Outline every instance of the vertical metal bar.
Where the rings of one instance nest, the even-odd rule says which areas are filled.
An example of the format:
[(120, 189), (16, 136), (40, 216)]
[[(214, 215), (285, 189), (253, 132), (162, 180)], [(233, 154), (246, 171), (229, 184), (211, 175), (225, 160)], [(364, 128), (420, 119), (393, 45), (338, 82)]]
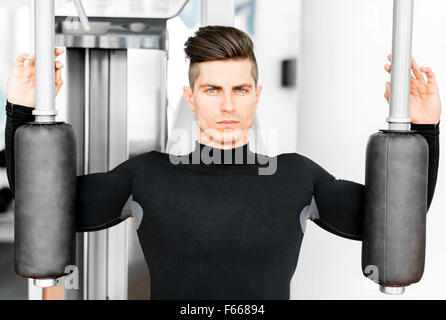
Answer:
[[(90, 49), (89, 58), (89, 79), (92, 90), (89, 91), (89, 118), (86, 124), (89, 128), (88, 137), (88, 174), (108, 171), (108, 156), (109, 152), (108, 145), (109, 90), (109, 50)], [(87, 268), (88, 294), (87, 298), (94, 300), (103, 300), (107, 299), (107, 230), (92, 232), (88, 232), (88, 257)]]
[[(36, 106), (32, 114), (35, 115), (35, 122), (54, 122), (57, 113), (55, 109), (55, 80), (54, 57), (55, 35), (55, 13), (54, 0), (35, 0), (34, 5), (34, 10), (35, 18), (34, 18), (35, 32), (34, 42), (35, 48), (35, 78)], [(43, 288), (57, 285), (57, 280), (52, 277), (47, 279), (34, 279), (34, 285)]]
[(409, 126), (410, 122), (409, 113), (411, 70), (412, 48), (413, 12), (414, 4), (414, 0), (394, 0), (393, 15), (393, 27), (391, 81), (390, 98), (390, 108), (388, 120), (390, 130), (409, 130)]
[[(89, 101), (90, 97), (90, 51), (87, 47), (85, 50), (85, 84), (84, 88), (85, 92), (84, 101), (84, 139), (79, 141), (83, 141), (84, 153), (84, 174), (88, 174), (89, 168), (89, 163), (88, 159), (89, 155), (89, 121), (90, 105)], [(89, 237), (87, 231), (84, 235), (84, 252), (83, 256), (84, 286), (83, 295), (85, 300), (89, 300), (89, 270), (88, 265), (89, 249)]]
[[(85, 122), (86, 114), (85, 110), (88, 110), (88, 105), (85, 100), (88, 100), (88, 78), (85, 77), (88, 72), (88, 66), (86, 54), (87, 49), (67, 48), (66, 55), (66, 86), (68, 87), (66, 100), (67, 102), (67, 121), (72, 127), (75, 133), (77, 153), (77, 174), (82, 175), (86, 173), (88, 163), (84, 161), (84, 141), (86, 137), (85, 133), (86, 129)], [(78, 283), (79, 287), (77, 290), (72, 288), (65, 288), (65, 300), (80, 300), (86, 297), (86, 285), (85, 276), (86, 272), (85, 263), (86, 263), (84, 246), (85, 246), (86, 233), (76, 233), (76, 265), (78, 269)]]
[(109, 50), (90, 49), (90, 84), (92, 88), (89, 93), (89, 103), (91, 107), (89, 109), (89, 147), (88, 149), (89, 169), (88, 173), (104, 172), (108, 170), (108, 133), (109, 79)]
[(88, 255), (87, 260), (87, 275), (88, 287), (87, 300), (107, 300), (107, 267), (106, 263), (107, 259), (107, 230), (100, 230), (102, 231), (90, 232), (87, 233), (88, 239), (88, 247), (87, 251)]
[(167, 108), (168, 104), (167, 93), (167, 69), (168, 61), (167, 52), (161, 55), (161, 63), (159, 76), (161, 81), (163, 81), (158, 92), (159, 101), (159, 105), (162, 106), (162, 113), (159, 120), (161, 124), (160, 140), (160, 152), (166, 152), (167, 143), (168, 137), (168, 115)]
[[(35, 287), (33, 283), (33, 279), (28, 279), (28, 299), (31, 300), (42, 300), (43, 298), (43, 289), (38, 287)], [(30, 35), (34, 33), (35, 33), (35, 23), (36, 19), (35, 18), (36, 13), (35, 2), (37, 1), (32, 1), (30, 0), (30, 11), (29, 18), (30, 22), (29, 27), (29, 33)], [(35, 37), (30, 36), (29, 41), (29, 46), (30, 50), (33, 50), (35, 55), (35, 41), (36, 41)]]
[(80, 140), (84, 142), (84, 174), (88, 174), (89, 170), (89, 133), (90, 97), (90, 51), (87, 47), (85, 50), (85, 75), (84, 80), (85, 78), (84, 91), (85, 91), (84, 102), (85, 107), (84, 110), (84, 139)]
[(201, 26), (212, 25), (223, 25), (234, 26), (235, 4), (234, 0), (227, 0), (223, 1), (217, 0), (202, 0), (201, 5), (202, 5), (201, 18)]
[[(109, 147), (109, 169), (112, 169), (128, 159), (127, 111), (127, 50), (110, 50), (110, 56), (109, 79), (109, 131), (108, 135)], [(125, 300), (128, 296), (128, 265), (126, 221), (108, 229), (108, 245), (107, 264), (108, 268), (107, 281), (107, 293), (108, 299), (115, 300)]]
[(207, 24), (206, 14), (207, 10), (207, 0), (201, 0), (201, 10), (200, 23), (202, 26), (206, 26)]
[(55, 74), (54, 61), (55, 57), (54, 53), (55, 43), (55, 14), (54, 0), (35, 0), (35, 71), (36, 93), (36, 107), (33, 113), (36, 122), (54, 122), (57, 113), (55, 109)]

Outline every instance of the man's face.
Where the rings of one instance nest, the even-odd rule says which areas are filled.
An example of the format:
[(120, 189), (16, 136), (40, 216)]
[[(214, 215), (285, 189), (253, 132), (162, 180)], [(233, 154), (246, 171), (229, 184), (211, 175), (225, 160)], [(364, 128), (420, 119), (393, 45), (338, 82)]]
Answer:
[(247, 133), (252, 124), (262, 88), (261, 86), (255, 87), (255, 82), (252, 75), (252, 63), (248, 60), (223, 60), (221, 61), (203, 62), (198, 65), (199, 69), (199, 75), (195, 81), (193, 90), (188, 87), (183, 87), (184, 95), (190, 108), (196, 114), (196, 118), (200, 131), (200, 140), (213, 141), (213, 145), (229, 148), (245, 144), (247, 141)]

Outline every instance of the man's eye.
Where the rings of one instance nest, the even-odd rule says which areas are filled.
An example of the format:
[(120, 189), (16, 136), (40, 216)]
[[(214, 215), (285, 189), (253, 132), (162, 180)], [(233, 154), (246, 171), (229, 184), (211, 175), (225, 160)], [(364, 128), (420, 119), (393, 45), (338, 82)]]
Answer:
[(211, 89), (207, 89), (207, 92), (213, 94), (211, 93), (215, 93), (216, 89), (214, 88), (209, 88)]
[(247, 90), (242, 88), (243, 89), (238, 89), (236, 90), (240, 93), (244, 93), (248, 91)]

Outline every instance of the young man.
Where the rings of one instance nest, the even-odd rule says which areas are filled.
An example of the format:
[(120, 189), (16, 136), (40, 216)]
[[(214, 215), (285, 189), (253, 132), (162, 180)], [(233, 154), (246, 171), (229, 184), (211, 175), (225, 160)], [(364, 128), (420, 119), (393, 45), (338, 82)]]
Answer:
[[(194, 149), (185, 159), (191, 160), (173, 163), (176, 158), (164, 153), (152, 151), (128, 160), (109, 172), (79, 176), (77, 180), (77, 231), (81, 232), (105, 229), (121, 222), (131, 215), (143, 218), (138, 229), (138, 235), (150, 270), (152, 299), (289, 299), (290, 282), (295, 270), (307, 220), (310, 219), (323, 228), (345, 238), (361, 240), (362, 234), (364, 185), (337, 179), (307, 157), (296, 153), (282, 154), (274, 158), (258, 155), (250, 151), (247, 133), (252, 124), (262, 88), (257, 84), (258, 71), (251, 38), (241, 31), (230, 27), (209, 26), (201, 29), (186, 42), (185, 52), (190, 61), (190, 87), (184, 87), (184, 95), (190, 107), (195, 113), (200, 133)], [(439, 141), (440, 99), (434, 75), (430, 69), (418, 67), (413, 60), (412, 69), (415, 76), (412, 80), (410, 111), (412, 127), (425, 137), (429, 145), (429, 206), (432, 199), (436, 182), (439, 153)], [(15, 130), (28, 121), (33, 121), (34, 94), (33, 59), (28, 55), (20, 55), (8, 83), (6, 142), (8, 154), (8, 176), (12, 190), (14, 186), (13, 142)], [(265, 159), (276, 161), (276, 170), (271, 174), (259, 174), (259, 169), (265, 166)], [(62, 64), (56, 62), (56, 88), (60, 90)], [(427, 82), (423, 79), (422, 72), (427, 75)], [(64, 51), (56, 49), (56, 56)], [(388, 100), (388, 87), (385, 95)]]

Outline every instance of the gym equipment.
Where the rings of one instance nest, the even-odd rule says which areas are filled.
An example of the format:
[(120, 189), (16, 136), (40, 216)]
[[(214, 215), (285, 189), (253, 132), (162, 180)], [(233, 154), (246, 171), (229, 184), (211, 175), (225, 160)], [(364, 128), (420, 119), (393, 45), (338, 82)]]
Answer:
[[(70, 0), (57, 0), (56, 5), (56, 44), (66, 48), (65, 86), (67, 90), (67, 120), (73, 127), (77, 143), (77, 175), (107, 172), (131, 157), (151, 150), (164, 151), (167, 139), (167, 77), (168, 39), (167, 20), (178, 15), (186, 4), (187, 0), (161, 0), (108, 1), (96, 0), (84, 1), (85, 11), (89, 18), (90, 32), (86, 32), (73, 17), (75, 10)], [(133, 218), (108, 229), (92, 232), (76, 233), (76, 265), (78, 269), (79, 289), (65, 289), (65, 300), (148, 299), (150, 274), (140, 246)]]
[(409, 131), (410, 119), (408, 115), (411, 68), (411, 53), (414, 0), (394, 0), (394, 14), (390, 101), (390, 112), (387, 120), (389, 128), (374, 134), (369, 138), (366, 153), (364, 233), (362, 247), (362, 268), (364, 275), (379, 283), (381, 292), (389, 294), (402, 294), (405, 287), (420, 280), (424, 271), (428, 170), (428, 145), (424, 138), (415, 131)]
[(16, 273), (25, 278), (33, 278), (35, 286), (44, 287), (57, 285), (57, 278), (65, 275), (67, 266), (74, 264), (75, 242), (75, 227), (74, 222), (75, 208), (76, 168), (76, 144), (72, 127), (64, 122), (56, 122), (55, 96), (54, 42), (55, 37), (54, 18), (54, 0), (35, 0), (35, 57), (36, 107), (33, 113), (35, 121), (19, 128), (15, 135), (15, 193), (16, 205), (15, 209), (14, 256)]
[[(89, 18), (90, 32), (86, 33), (71, 19), (74, 9), (69, 0), (56, 1), (56, 45), (66, 47), (67, 120), (73, 127), (77, 139), (78, 174), (88, 174), (110, 170), (130, 157), (152, 150), (169, 152), (169, 140), (167, 126), (167, 96), (168, 38), (167, 20), (178, 15), (187, 4), (187, 0), (137, 0), (130, 2), (110, 2), (104, 7), (104, 2), (92, 0), (84, 3)], [(106, 230), (76, 234), (76, 265), (79, 270), (79, 290), (65, 290), (65, 299), (148, 299), (150, 274), (139, 243), (132, 217), (124, 222)], [(201, 15), (203, 19), (213, 12), (218, 12), (219, 23), (233, 23), (234, 1), (212, 1), (202, 0), (208, 14)], [(190, 131), (194, 115), (186, 105), (185, 112), (175, 116), (173, 129), (178, 120)], [(215, 23), (215, 19), (205, 18), (207, 22)], [(190, 141), (184, 141), (190, 146)]]

